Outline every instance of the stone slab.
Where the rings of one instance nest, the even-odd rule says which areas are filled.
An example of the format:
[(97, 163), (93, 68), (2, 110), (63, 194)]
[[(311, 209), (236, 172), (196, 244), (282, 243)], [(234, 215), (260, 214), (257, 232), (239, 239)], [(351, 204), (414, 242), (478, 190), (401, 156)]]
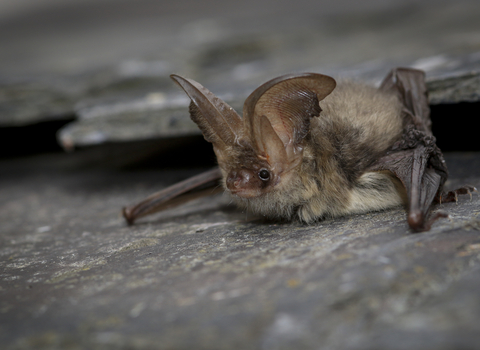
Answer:
[(34, 7), (0, 4), (0, 61), (0, 126), (20, 126), (74, 115), (79, 119), (61, 131), (58, 139), (66, 149), (110, 142), (126, 142), (198, 133), (185, 112), (185, 106), (177, 103), (184, 97), (168, 78), (169, 73), (178, 73), (197, 80), (235, 106), (240, 113), (244, 98), (256, 87), (272, 77), (291, 72), (313, 71), (340, 77), (357, 78), (377, 82), (394, 66), (413, 66), (427, 71), (434, 104), (478, 101), (480, 63), (480, 9), (476, 0), (448, 1), (364, 1), (360, 6), (356, 1), (345, 0), (334, 4), (326, 1), (300, 0), (294, 6), (288, 1), (243, 2), (241, 6), (213, 0), (206, 6), (187, 0), (159, 5), (155, 0), (140, 0), (132, 7), (128, 1), (120, 0), (112, 7), (110, 1), (71, 1), (68, 5), (52, 0), (39, 0)]
[[(2, 161), (0, 208), (1, 233), (0, 238), (0, 341), (4, 349), (133, 349), (293, 349), (477, 349), (480, 345), (480, 245), (479, 196), (462, 196), (457, 204), (445, 204), (440, 207), (450, 213), (452, 219), (437, 221), (430, 232), (412, 235), (407, 226), (403, 209), (352, 216), (311, 225), (268, 222), (237, 210), (222, 195), (201, 199), (141, 220), (132, 227), (126, 226), (120, 216), (120, 207), (201, 170), (125, 171), (110, 169), (74, 169), (63, 154), (22, 160)], [(451, 177), (448, 187), (468, 183), (479, 186), (480, 153), (447, 154)]]

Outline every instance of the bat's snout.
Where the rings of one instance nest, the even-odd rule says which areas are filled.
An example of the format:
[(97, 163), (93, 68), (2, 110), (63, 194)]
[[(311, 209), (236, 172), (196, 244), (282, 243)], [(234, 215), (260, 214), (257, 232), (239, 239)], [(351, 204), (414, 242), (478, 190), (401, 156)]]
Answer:
[(240, 197), (247, 198), (257, 197), (260, 193), (260, 189), (262, 186), (262, 182), (254, 172), (248, 169), (242, 169), (238, 170), (231, 170), (226, 180), (226, 185), (228, 189), (231, 193)]

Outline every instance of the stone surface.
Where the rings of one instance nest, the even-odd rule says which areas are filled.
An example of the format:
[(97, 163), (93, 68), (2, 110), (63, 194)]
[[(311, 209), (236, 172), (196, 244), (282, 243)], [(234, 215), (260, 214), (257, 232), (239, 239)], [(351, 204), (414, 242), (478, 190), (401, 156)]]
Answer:
[[(121, 171), (110, 169), (85, 170), (72, 168), (69, 158), (75, 155), (41, 156), (23, 160), (2, 161), (2, 191), (0, 199), (2, 230), (0, 246), (0, 340), (3, 349), (106, 349), (148, 349), (153, 348), (184, 349), (477, 349), (480, 345), (480, 245), (479, 196), (462, 196), (457, 204), (444, 204), (440, 208), (449, 212), (452, 219), (438, 221), (428, 233), (412, 234), (407, 227), (404, 210), (398, 209), (325, 221), (312, 225), (267, 222), (238, 211), (223, 197), (204, 198), (141, 220), (135, 226), (127, 227), (120, 217), (120, 207), (201, 170)], [(451, 174), (449, 188), (468, 183), (479, 186), (480, 153), (446, 155)]]
[[(377, 82), (394, 66), (413, 66), (427, 71), (432, 105), (479, 100), (480, 7), (477, 0), (406, 1), (400, 0), (337, 1), (277, 0), (232, 2), (216, 0), (193, 1), (113, 0), (8, 0), (0, 2), (0, 123), (4, 135), (0, 167), (0, 342), (2, 349), (350, 349), (480, 349), (480, 246), (479, 195), (461, 196), (458, 204), (440, 205), (452, 218), (437, 221), (430, 232), (412, 235), (407, 226), (403, 209), (352, 216), (308, 226), (297, 223), (268, 222), (237, 210), (221, 195), (198, 200), (141, 220), (127, 228), (120, 215), (120, 208), (200, 171), (213, 162), (214, 155), (187, 116), (187, 99), (167, 76), (173, 72), (196, 79), (240, 111), (245, 97), (262, 82), (286, 72), (310, 71)], [(20, 132), (28, 127), (32, 136), (37, 130), (33, 124), (67, 118), (78, 119), (57, 134), (64, 148), (77, 152), (13, 158), (11, 148), (24, 143), (32, 153), (42, 138), (21, 137)], [(480, 187), (480, 153), (455, 153), (446, 156), (450, 172), (449, 189), (468, 184)], [(446, 124), (457, 118), (441, 142), (457, 143), (455, 137), (475, 139), (461, 125), (473, 125), (477, 114), (468, 109), (446, 111)], [(164, 156), (134, 169), (131, 165), (162, 151)], [(15, 128), (16, 145), (8, 142), (8, 134)]]
[[(98, 98), (79, 104), (75, 110), (78, 120), (69, 124), (60, 130), (58, 137), (60, 143), (66, 150), (79, 146), (89, 146), (109, 142), (130, 141), (193, 135), (200, 135), (200, 131), (189, 118), (188, 109), (189, 100), (179, 88), (172, 92), (173, 83), (165, 84), (162, 78), (158, 78), (158, 86), (166, 85), (164, 90), (159, 89), (151, 82), (156, 80), (152, 78), (149, 84), (138, 84), (133, 88), (125, 88), (126, 97), (120, 98), (117, 89), (102, 91), (108, 95), (116, 95), (115, 100)], [(439, 104), (480, 101), (480, 55), (476, 53), (459, 57), (436, 56), (422, 59), (406, 65), (426, 70), (428, 75), (428, 84), (431, 105)], [(211, 91), (221, 91), (227, 88), (227, 92), (217, 94), (241, 114), (244, 100), (253, 89), (248, 90), (244, 87), (252, 84), (245, 82), (235, 82), (238, 86), (217, 87)], [(381, 81), (392, 66), (385, 63), (376, 65), (374, 71), (360, 67), (352, 72), (350, 78), (361, 78), (375, 82)], [(338, 69), (329, 73), (336, 77), (345, 75), (345, 69)], [(120, 80), (111, 85), (124, 85), (125, 81)], [(215, 71), (212, 76), (218, 76)]]
[(34, 81), (0, 82), (0, 127), (11, 126), (20, 126), (27, 125), (47, 120), (65, 119), (73, 114), (73, 106), (75, 102), (79, 97), (69, 94), (65, 89), (54, 82), (50, 83), (36, 80)]
[(480, 98), (480, 74), (476, 72), (470, 72), (466, 73), (449, 76), (435, 80), (430, 80), (428, 85), (430, 97), (430, 102), (433, 104), (443, 104), (450, 103), (448, 104), (463, 102), (479, 102)]
[[(324, 1), (301, 0), (295, 3), (294, 13), (289, 1), (243, 2), (241, 6), (213, 0), (200, 4), (190, 1), (168, 2), (161, 5), (151, 0), (137, 1), (134, 7), (122, 0), (112, 7), (110, 1), (73, 1), (68, 6), (53, 0), (44, 0), (44, 5), (31, 6), (30, 12), (18, 5), (1, 6), (0, 38), (2, 66), (0, 70), (0, 126), (24, 125), (76, 114), (78, 120), (62, 130), (59, 135), (60, 142), (66, 149), (109, 142), (134, 141), (199, 133), (188, 119), (183, 93), (169, 80), (168, 75), (173, 72), (191, 77), (226, 99), (240, 112), (245, 97), (257, 86), (271, 78), (288, 72), (313, 71), (340, 77), (359, 78), (377, 82), (394, 66), (413, 66), (427, 71), (434, 104), (478, 100), (480, 63), (480, 9), (476, 0), (450, 1), (365, 1), (360, 5), (354, 1), (345, 0), (334, 4)], [(110, 13), (108, 19), (101, 14)]]

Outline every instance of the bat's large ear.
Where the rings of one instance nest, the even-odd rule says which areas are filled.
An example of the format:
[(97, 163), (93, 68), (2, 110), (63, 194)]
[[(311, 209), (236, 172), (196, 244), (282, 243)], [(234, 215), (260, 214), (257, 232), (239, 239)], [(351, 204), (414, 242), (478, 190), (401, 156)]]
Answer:
[(303, 148), (302, 143), (310, 128), (310, 119), (319, 115), (321, 111), (319, 102), (332, 92), (336, 85), (335, 80), (328, 76), (312, 73), (285, 75), (274, 79), (260, 86), (246, 99), (243, 110), (245, 127), (257, 152), (271, 163), (294, 165), (300, 160)]
[(204, 136), (207, 141), (212, 143), (218, 157), (225, 156), (225, 149), (233, 145), (241, 136), (243, 125), (241, 117), (235, 111), (235, 110), (200, 84), (193, 80), (182, 77), (173, 73), (170, 77), (184, 90), (191, 100), (189, 109), (192, 120), (198, 125)]

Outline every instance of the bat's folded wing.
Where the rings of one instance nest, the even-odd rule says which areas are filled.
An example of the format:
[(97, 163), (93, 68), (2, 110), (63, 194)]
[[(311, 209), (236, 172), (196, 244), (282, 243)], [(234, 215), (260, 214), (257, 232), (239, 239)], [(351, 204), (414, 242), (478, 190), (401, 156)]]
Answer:
[(408, 199), (408, 221), (411, 228), (415, 231), (421, 231), (428, 230), (434, 219), (429, 220), (428, 216), (431, 205), (436, 195), (439, 194), (447, 177), (447, 168), (441, 152), (435, 143), (435, 139), (432, 135), (425, 76), (422, 71), (405, 68), (397, 68), (390, 72), (381, 85), (380, 89), (396, 93), (403, 104), (404, 124), (404, 132), (401, 139), (388, 150), (387, 154), (372, 165), (369, 170), (376, 171), (389, 171), (400, 180), (406, 191)]
[(379, 159), (375, 165), (369, 170), (378, 171), (389, 171), (401, 181), (406, 191), (408, 202), (407, 206), (408, 212), (408, 222), (411, 228), (415, 231), (421, 231), (428, 230), (431, 223), (427, 219), (430, 207), (441, 185), (442, 177), (432, 168), (426, 165), (430, 156), (430, 152), (425, 146), (421, 146), (414, 149), (399, 151), (387, 155)]
[(404, 106), (403, 112), (405, 113), (405, 122), (409, 124), (413, 124), (415, 128), (430, 136), (432, 135), (431, 128), (430, 110), (428, 100), (428, 93), (425, 81), (425, 73), (419, 70), (408, 68), (395, 68), (390, 71), (381, 84), (380, 89), (386, 91), (392, 91), (397, 94)]
[[(218, 167), (187, 179), (153, 194), (145, 199), (131, 206), (123, 208), (122, 214), (126, 221), (129, 225), (133, 224), (136, 219), (152, 214), (156, 212), (182, 204), (199, 197), (214, 193), (212, 187), (216, 189), (220, 189), (217, 183), (221, 177), (221, 172), (219, 168)], [(198, 190), (200, 188), (203, 190)]]

